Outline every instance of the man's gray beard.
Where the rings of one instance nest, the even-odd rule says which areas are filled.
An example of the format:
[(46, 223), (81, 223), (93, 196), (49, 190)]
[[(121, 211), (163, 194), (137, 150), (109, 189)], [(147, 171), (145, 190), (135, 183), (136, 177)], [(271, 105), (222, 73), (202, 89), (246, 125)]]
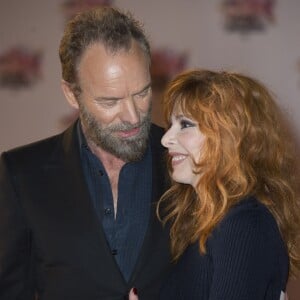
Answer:
[[(87, 111), (86, 108), (79, 104), (80, 108), (80, 113), (81, 121), (85, 129), (85, 133), (86, 139), (91, 141), (104, 150), (110, 153), (126, 162), (131, 162), (141, 160), (146, 150), (148, 142), (150, 128), (151, 122), (151, 107), (141, 122), (137, 125), (133, 125), (128, 122), (109, 126), (104, 128), (98, 123), (94, 116)], [(125, 131), (133, 129), (137, 127), (139, 125), (140, 130), (137, 135), (130, 137), (124, 138), (112, 134), (119, 131)]]

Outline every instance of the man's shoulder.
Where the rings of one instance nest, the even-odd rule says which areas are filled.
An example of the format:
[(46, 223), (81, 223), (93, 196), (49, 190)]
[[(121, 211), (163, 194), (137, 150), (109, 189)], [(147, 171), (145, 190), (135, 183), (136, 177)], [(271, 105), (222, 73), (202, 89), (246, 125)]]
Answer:
[(69, 128), (63, 132), (34, 142), (16, 147), (6, 151), (1, 154), (3, 156), (9, 157), (14, 160), (19, 161), (23, 161), (24, 163), (27, 161), (37, 161), (46, 157), (50, 157), (53, 153), (53, 151), (57, 150), (62, 147), (63, 142), (62, 142), (66, 135), (68, 131), (73, 131)]
[(51, 145), (54, 145), (59, 139), (62, 134), (58, 134), (51, 136), (34, 142), (16, 147), (4, 152), (8, 155), (12, 156), (27, 155), (25, 156), (35, 155), (38, 153), (50, 151), (52, 149)]

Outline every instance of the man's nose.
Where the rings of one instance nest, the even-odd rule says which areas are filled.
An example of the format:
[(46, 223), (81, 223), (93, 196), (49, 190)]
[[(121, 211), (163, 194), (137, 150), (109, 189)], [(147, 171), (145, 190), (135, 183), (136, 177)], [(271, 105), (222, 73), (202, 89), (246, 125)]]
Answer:
[(135, 124), (139, 123), (140, 119), (140, 116), (138, 108), (134, 100), (135, 99), (129, 98), (128, 99), (124, 99), (120, 114), (120, 117), (123, 122), (127, 122), (131, 124)]

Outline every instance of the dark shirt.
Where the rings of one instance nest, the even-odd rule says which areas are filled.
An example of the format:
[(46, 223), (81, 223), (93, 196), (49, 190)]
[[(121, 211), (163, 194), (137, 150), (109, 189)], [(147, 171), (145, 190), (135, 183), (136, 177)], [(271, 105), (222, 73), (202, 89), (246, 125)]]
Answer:
[(247, 198), (232, 208), (212, 233), (206, 244), (206, 254), (199, 254), (199, 243), (196, 242), (188, 247), (175, 265), (163, 287), (159, 299), (166, 300), (260, 300), (279, 300), (281, 292), (285, 290), (288, 276), (289, 261), (286, 249), (275, 220), (267, 208), (254, 198)]
[(90, 151), (83, 134), (80, 125), (78, 125), (78, 131), (81, 153), (81, 159), (85, 177), (94, 207), (97, 215), (101, 223), (109, 246), (123, 276), (128, 281), (135, 265), (144, 239), (149, 219), (151, 197), (152, 175), (152, 161), (150, 148), (149, 146), (142, 160), (137, 162), (127, 163), (122, 167), (119, 177), (118, 190), (118, 201), (116, 219), (115, 217), (112, 192), (110, 182), (108, 176), (104, 167), (100, 160)]

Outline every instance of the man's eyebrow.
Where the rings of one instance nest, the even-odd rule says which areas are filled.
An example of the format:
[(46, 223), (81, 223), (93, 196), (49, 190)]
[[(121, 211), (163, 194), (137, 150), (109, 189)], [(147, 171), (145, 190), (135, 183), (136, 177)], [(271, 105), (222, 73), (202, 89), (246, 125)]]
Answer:
[[(122, 97), (106, 96), (97, 96), (99, 97), (95, 97), (95, 101), (117, 101), (121, 99), (122, 99)], [(151, 82), (149, 83), (139, 91), (134, 93), (133, 96), (137, 95), (145, 91), (150, 88), (152, 83)]]
[(94, 98), (96, 99), (94, 100), (99, 101), (117, 101), (123, 98), (118, 97), (108, 96), (99, 96)]
[(150, 81), (146, 86), (139, 91), (134, 93), (133, 96), (140, 94), (150, 88), (152, 84)]

